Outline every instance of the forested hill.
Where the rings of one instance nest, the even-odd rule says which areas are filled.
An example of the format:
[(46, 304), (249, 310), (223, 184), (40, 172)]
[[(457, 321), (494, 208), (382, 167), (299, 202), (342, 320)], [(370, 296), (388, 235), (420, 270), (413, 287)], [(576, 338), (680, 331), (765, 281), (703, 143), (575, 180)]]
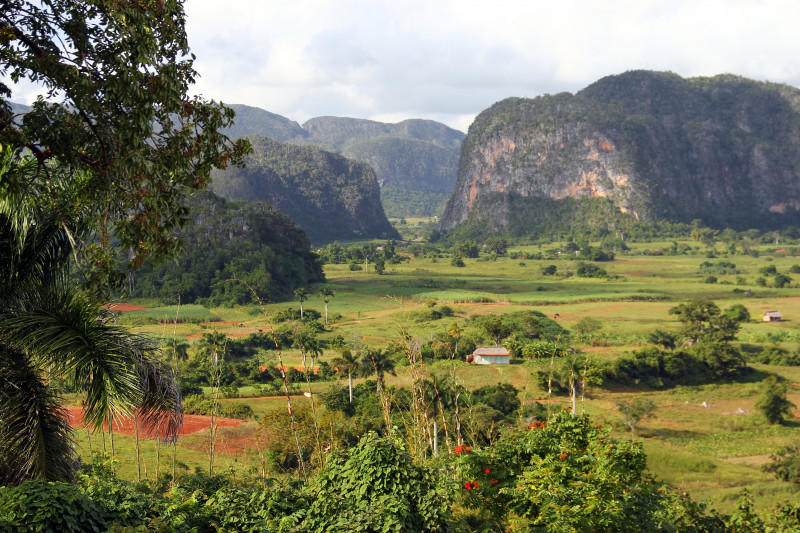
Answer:
[(371, 167), (365, 163), (314, 147), (293, 145), (258, 136), (249, 136), (254, 152), (246, 158), (246, 168), (229, 168), (223, 171), (217, 170), (212, 173), (212, 189), (221, 196), (235, 200), (259, 200), (264, 201), (287, 213), (308, 235), (314, 243), (360, 238), (397, 238), (398, 234), (389, 223), (381, 205), (378, 182)]
[(434, 121), (414, 119), (394, 124), (389, 124), (367, 120), (341, 117), (317, 117), (302, 124), (308, 135), (303, 142), (320, 146), (369, 163), (375, 170), (381, 186), (399, 187), (404, 189), (434, 192), (451, 193), (455, 185), (459, 151), (465, 134)]
[[(255, 300), (252, 290), (263, 300), (274, 301), (290, 298), (295, 288), (325, 280), (317, 255), (311, 252), (308, 237), (287, 215), (262, 202), (232, 202), (219, 197), (209, 191), (201, 191), (191, 197), (188, 203), (190, 210), (190, 221), (180, 233), (186, 249), (176, 260), (165, 263), (152, 270), (142, 270), (137, 273), (133, 296), (167, 298), (173, 301), (179, 294), (181, 303), (191, 303), (201, 299), (212, 305), (248, 303)], [(242, 281), (227, 281), (235, 278)]]
[(575, 222), (612, 226), (622, 220), (664, 220), (686, 222), (698, 219), (713, 227), (768, 228), (800, 224), (800, 90), (789, 86), (755, 81), (732, 75), (684, 79), (670, 72), (633, 71), (602, 79), (574, 95), (569, 93), (503, 100), (481, 113), (470, 127), (460, 158), (457, 187), (439, 224), (442, 232), (462, 224), (487, 231), (517, 234), (541, 233)]
[(439, 205), (444, 203), (455, 187), (459, 153), (465, 134), (443, 124), (429, 120), (413, 119), (391, 124), (368, 120), (342, 117), (316, 117), (305, 122), (302, 126), (284, 117), (256, 108), (240, 105), (230, 105), (236, 112), (235, 126), (225, 132), (232, 137), (255, 134), (295, 144), (317, 146), (370, 164), (375, 171), (380, 186), (389, 192), (390, 209), (401, 210), (412, 200), (418, 212), (408, 212), (404, 215), (428, 216), (442, 212)]

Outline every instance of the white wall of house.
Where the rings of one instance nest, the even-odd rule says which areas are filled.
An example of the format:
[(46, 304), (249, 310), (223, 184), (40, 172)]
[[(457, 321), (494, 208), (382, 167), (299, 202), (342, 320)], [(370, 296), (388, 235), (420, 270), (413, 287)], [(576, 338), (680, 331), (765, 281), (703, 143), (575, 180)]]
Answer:
[(486, 355), (475, 355), (474, 364), (510, 364), (510, 356), (506, 355), (502, 356), (500, 355), (496, 356)]

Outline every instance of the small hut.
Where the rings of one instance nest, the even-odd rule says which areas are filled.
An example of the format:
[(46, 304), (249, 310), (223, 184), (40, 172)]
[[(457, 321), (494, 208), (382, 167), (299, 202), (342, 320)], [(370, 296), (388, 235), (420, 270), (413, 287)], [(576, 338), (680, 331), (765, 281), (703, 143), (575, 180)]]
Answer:
[(768, 311), (763, 313), (763, 322), (778, 322), (783, 319), (783, 315), (778, 311)]
[(476, 364), (510, 364), (510, 353), (505, 347), (479, 347), (471, 355), (467, 357), (467, 362), (472, 362)]

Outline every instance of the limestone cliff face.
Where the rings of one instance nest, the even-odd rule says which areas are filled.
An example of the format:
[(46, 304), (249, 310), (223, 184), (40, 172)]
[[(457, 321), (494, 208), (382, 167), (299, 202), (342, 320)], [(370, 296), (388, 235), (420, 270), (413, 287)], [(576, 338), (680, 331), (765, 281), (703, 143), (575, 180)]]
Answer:
[(687, 222), (699, 217), (712, 226), (761, 227), (800, 222), (800, 90), (786, 86), (757, 82), (729, 75), (685, 80), (674, 74), (638, 71), (603, 79), (574, 95), (567, 93), (530, 99), (511, 98), (500, 102), (480, 114), (470, 128), (461, 152), (456, 190), (441, 219), (440, 230), (446, 231), (465, 221), (481, 219), (496, 231), (515, 231), (511, 225), (542, 213), (521, 213), (515, 198), (537, 197), (558, 201), (566, 198), (599, 197), (609, 198), (618, 210), (640, 219), (667, 219)]
[(398, 234), (388, 221), (382, 207), (379, 188), (375, 173), (367, 164), (310, 146), (298, 146), (258, 136), (248, 136), (254, 151), (245, 160), (245, 168), (230, 167), (225, 170), (215, 170), (212, 174), (212, 190), (219, 195), (230, 200), (264, 201), (289, 215), (306, 233), (313, 243), (360, 238), (398, 238)]

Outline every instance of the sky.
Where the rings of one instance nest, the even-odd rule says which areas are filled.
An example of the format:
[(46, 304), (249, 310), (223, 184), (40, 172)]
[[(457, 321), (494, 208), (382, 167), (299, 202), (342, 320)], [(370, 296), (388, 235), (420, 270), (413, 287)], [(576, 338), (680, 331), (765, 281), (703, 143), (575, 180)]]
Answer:
[[(343, 116), (395, 122), (410, 118), (433, 119), (465, 132), (477, 114), (503, 98), (578, 91), (602, 77), (635, 69), (668, 70), (685, 77), (730, 73), (800, 87), (800, 0), (481, 0), (186, 0), (187, 30), (199, 77), (193, 92), (230, 104), (245, 104), (265, 109), (301, 123), (314, 116)], [(15, 101), (26, 103), (24, 91)]]

